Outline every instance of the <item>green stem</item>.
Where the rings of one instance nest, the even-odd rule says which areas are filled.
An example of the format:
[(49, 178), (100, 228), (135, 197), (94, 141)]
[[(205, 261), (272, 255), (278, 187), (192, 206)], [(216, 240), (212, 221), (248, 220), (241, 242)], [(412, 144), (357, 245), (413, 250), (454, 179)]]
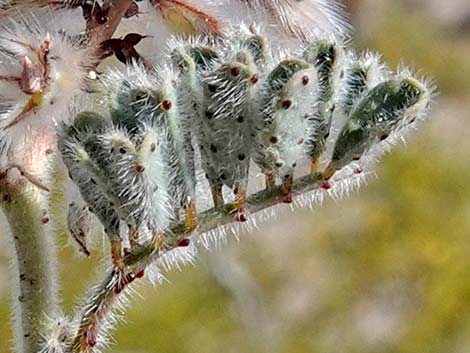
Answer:
[[(115, 303), (119, 301), (120, 292), (115, 291), (117, 283), (114, 275), (106, 274), (104, 280), (96, 286), (90, 297), (86, 300), (87, 306), (81, 312), (80, 327), (75, 337), (72, 353), (91, 353), (95, 351), (96, 338), (105, 333), (100, 332), (104, 322), (109, 320), (115, 310)], [(134, 273), (144, 270), (148, 264), (155, 261), (161, 256), (178, 246), (178, 241), (192, 234), (182, 222), (166, 232), (162, 238), (172, 241), (162, 244), (151, 241), (142, 245), (134, 247), (129, 255), (123, 259), (127, 269)], [(202, 234), (220, 226), (234, 222), (233, 205), (229, 204), (219, 209), (213, 208), (198, 215), (198, 234)], [(252, 214), (281, 203), (285, 195), (281, 185), (271, 189), (261, 191), (250, 196), (247, 200), (246, 210)], [(308, 175), (298, 179), (293, 183), (292, 192), (293, 197), (319, 188), (322, 179), (317, 175)]]
[(37, 353), (40, 349), (41, 340), (49, 318), (54, 316), (58, 308), (56, 277), (54, 265), (55, 253), (55, 248), (51, 234), (48, 234), (46, 224), (48, 220), (43, 211), (43, 196), (38, 188), (31, 184), (25, 183), (26, 179), (21, 179), (12, 185), (3, 180), (0, 186), (0, 200), (4, 213), (9, 224), (11, 239), (14, 246), (10, 251), (10, 255), (14, 269), (13, 303), (15, 326), (15, 349), (17, 353)]

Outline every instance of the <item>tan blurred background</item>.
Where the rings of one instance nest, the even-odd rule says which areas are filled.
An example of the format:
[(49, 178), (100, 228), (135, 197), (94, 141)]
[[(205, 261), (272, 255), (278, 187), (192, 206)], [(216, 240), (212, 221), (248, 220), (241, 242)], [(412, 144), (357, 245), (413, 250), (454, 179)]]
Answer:
[[(377, 171), (378, 179), (371, 180), (359, 193), (338, 202), (328, 201), (314, 212), (300, 212), (282, 215), (275, 223), (261, 226), (262, 232), (244, 236), (239, 244), (234, 241), (222, 251), (213, 251), (199, 260), (196, 267), (169, 274), (170, 284), (140, 290), (143, 297), (134, 299), (124, 324), (117, 330), (116, 343), (110, 351), (117, 353), (321, 353), (392, 353), (470, 353), (470, 0), (349, 0), (348, 4), (355, 30), (353, 45), (358, 48), (368, 48), (382, 52), (386, 60), (393, 65), (405, 62), (434, 78), (440, 90), (430, 121), (409, 140), (408, 144), (386, 157)], [(61, 251), (61, 276), (64, 286), (64, 300), (68, 309), (89, 283), (98, 256), (85, 260), (72, 255), (74, 249), (65, 246)], [(11, 333), (9, 319), (9, 290), (6, 257), (0, 246), (0, 353), (9, 352)]]

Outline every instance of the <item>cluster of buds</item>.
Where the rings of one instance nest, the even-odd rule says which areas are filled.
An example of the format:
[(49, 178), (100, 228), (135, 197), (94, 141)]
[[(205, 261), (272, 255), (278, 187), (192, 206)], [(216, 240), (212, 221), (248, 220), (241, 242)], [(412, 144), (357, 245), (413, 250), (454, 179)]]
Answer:
[[(203, 173), (210, 188), (204, 192), (211, 193), (214, 211), (230, 215), (233, 221), (242, 222), (248, 220), (247, 203), (256, 202), (247, 196), (251, 172), (259, 169), (265, 176), (265, 192), (273, 194), (278, 203), (291, 203), (296, 180), (319, 183), (323, 189), (329, 189), (339, 174), (342, 180), (369, 167), (370, 159), (385, 150), (426, 115), (434, 91), (429, 82), (413, 77), (406, 69), (393, 73), (381, 61), (378, 55), (367, 53), (358, 56), (335, 37), (314, 37), (296, 53), (276, 54), (267, 39), (256, 30), (243, 27), (229, 33), (221, 40), (173, 40), (169, 46), (167, 62), (151, 69), (147, 66), (135, 64), (128, 66), (126, 72), (113, 71), (101, 78), (101, 91), (105, 97), (107, 111), (102, 113), (84, 112), (77, 116), (72, 125), (64, 127), (59, 146), (66, 165), (89, 208), (102, 223), (111, 241), (115, 266), (121, 267), (122, 248), (121, 221), (128, 225), (128, 238), (131, 248), (152, 237), (158, 246), (173, 247), (188, 242), (180, 237), (198, 228), (198, 174)], [(228, 200), (224, 189), (232, 191), (232, 201)]]

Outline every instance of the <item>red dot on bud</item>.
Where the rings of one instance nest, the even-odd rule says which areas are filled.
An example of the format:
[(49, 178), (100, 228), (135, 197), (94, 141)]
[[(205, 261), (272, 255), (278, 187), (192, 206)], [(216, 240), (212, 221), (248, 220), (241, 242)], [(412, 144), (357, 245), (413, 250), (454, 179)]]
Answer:
[(302, 77), (302, 83), (303, 85), (307, 85), (308, 84), (310, 80), (308, 76), (306, 75)]
[(190, 239), (186, 238), (184, 238), (182, 239), (177, 242), (177, 246), (180, 247), (185, 247), (189, 246), (190, 242)]
[(93, 332), (89, 331), (86, 331), (85, 334), (86, 340), (86, 344), (90, 347), (94, 347), (97, 343), (96, 336)]
[(138, 278), (142, 278), (144, 276), (145, 272), (145, 270), (143, 269), (135, 273), (135, 277)]
[(322, 189), (327, 190), (331, 188), (331, 184), (327, 181), (326, 181), (322, 183), (321, 186)]
[(259, 75), (255, 74), (250, 78), (250, 82), (253, 84), (256, 84), (258, 81), (258, 76)]
[(51, 155), (53, 153), (53, 149), (51, 148), (49, 148), (45, 150), (45, 152), (46, 156)]
[(290, 204), (293, 202), (292, 195), (289, 194), (289, 195), (284, 196), (284, 198), (282, 200), (283, 203)]
[(172, 102), (169, 100), (164, 100), (161, 104), (162, 109), (166, 111), (170, 110), (172, 106)]
[(132, 282), (136, 279), (136, 275), (132, 272), (131, 272), (126, 275), (126, 279), (127, 283), (125, 284), (128, 284)]
[(235, 217), (235, 221), (238, 222), (246, 222), (247, 220), (247, 218), (245, 214), (244, 213), (240, 213)]
[(43, 217), (41, 220), (41, 221), (43, 224), (47, 224), (49, 222), (49, 218), (47, 217)]
[(127, 248), (127, 247), (123, 249), (124, 255), (127, 256), (131, 253), (131, 252), (130, 248)]
[(358, 167), (354, 169), (354, 174), (361, 174), (363, 172), (362, 168)]
[(232, 67), (234, 68), (231, 68), (230, 72), (232, 76), (237, 77), (240, 73), (240, 68), (236, 67)]
[(286, 110), (290, 108), (292, 105), (292, 101), (290, 100), (284, 100), (282, 103), (282, 108)]
[(138, 163), (135, 167), (135, 171), (138, 173), (142, 173), (145, 169), (145, 167), (143, 165), (139, 164)]

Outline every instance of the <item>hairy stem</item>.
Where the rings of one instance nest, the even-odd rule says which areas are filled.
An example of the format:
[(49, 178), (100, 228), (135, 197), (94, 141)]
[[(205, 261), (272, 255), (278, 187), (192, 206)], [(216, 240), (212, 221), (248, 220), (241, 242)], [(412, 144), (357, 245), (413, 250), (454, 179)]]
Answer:
[(84, 313), (79, 325), (78, 331), (72, 343), (71, 348), (71, 353), (92, 353), (95, 348), (99, 348), (105, 340), (99, 339), (99, 335), (103, 335), (102, 329), (106, 324), (111, 313), (116, 307), (115, 303), (120, 300), (119, 295), (122, 289), (122, 279), (121, 274), (117, 271), (112, 271), (107, 274), (101, 283), (91, 290), (91, 297), (86, 302), (82, 312)]
[(52, 240), (46, 230), (47, 216), (43, 212), (41, 191), (35, 186), (22, 179), (12, 184), (3, 179), (0, 187), (1, 203), (4, 213), (9, 224), (13, 247), (10, 254), (15, 270), (16, 290), (13, 290), (13, 300), (15, 327), (15, 348), (18, 353), (37, 353), (40, 348), (42, 336), (48, 317), (53, 317), (58, 308), (55, 278), (55, 269), (53, 265), (53, 259), (55, 259), (55, 248)]
[[(120, 283), (113, 274), (107, 274), (101, 283), (93, 290), (90, 298), (85, 301), (87, 305), (80, 319), (80, 327), (74, 340), (72, 353), (92, 353), (99, 331), (106, 319), (106, 315), (110, 315), (114, 311), (113, 304), (117, 302), (121, 292), (115, 290)], [(178, 246), (178, 241), (191, 235), (181, 223), (167, 231), (168, 238), (173, 240), (171, 244), (158, 245), (153, 241), (136, 247), (124, 259), (125, 267), (134, 273), (138, 273), (143, 271), (147, 265)], [(229, 204), (220, 209), (213, 208), (198, 215), (198, 234), (202, 234), (220, 226), (234, 222), (233, 205)], [(247, 200), (246, 210), (251, 213), (258, 212), (280, 203), (285, 195), (282, 187), (278, 186), (268, 190), (261, 191), (250, 196)], [(292, 192), (293, 196), (302, 194), (319, 188), (321, 180), (318, 175), (308, 175), (296, 180), (293, 185)]]

